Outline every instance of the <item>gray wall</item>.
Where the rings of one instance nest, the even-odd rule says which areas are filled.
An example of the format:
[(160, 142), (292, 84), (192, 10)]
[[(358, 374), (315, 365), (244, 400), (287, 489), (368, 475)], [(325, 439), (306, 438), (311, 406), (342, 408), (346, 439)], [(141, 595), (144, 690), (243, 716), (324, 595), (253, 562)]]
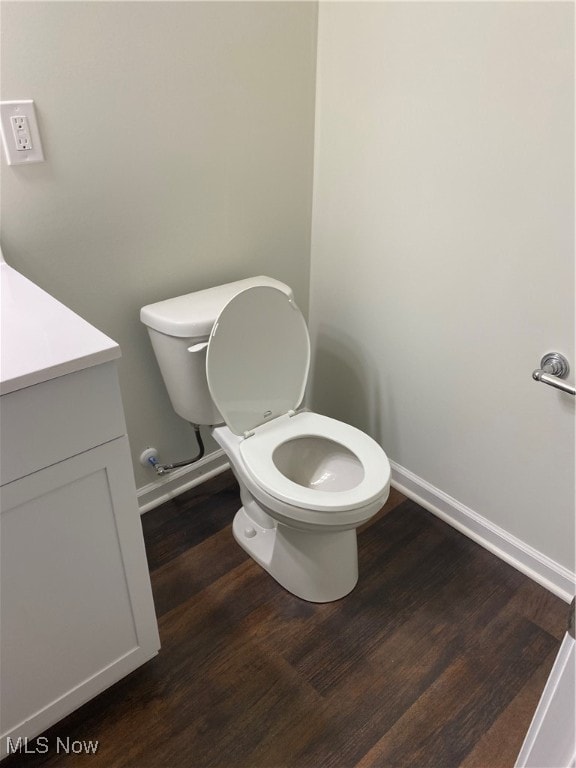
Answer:
[[(308, 304), (317, 7), (311, 3), (130, 2), (2, 3), (2, 99), (34, 98), (47, 162), (28, 167), (2, 166), (2, 244), (6, 261), (120, 343), (122, 349), (121, 382), (131, 444), (135, 457), (148, 444), (156, 445), (165, 461), (188, 457), (195, 450), (192, 430), (171, 411), (139, 313), (141, 305), (212, 285), (264, 273), (290, 283), (304, 312)], [(136, 485), (143, 486), (154, 478), (135, 462)]]
[(485, 2), (384, 3), (328, 3), (320, 5), (311, 299), (311, 322), (316, 348), (313, 399), (316, 408), (350, 421), (375, 435), (398, 466), (573, 572), (574, 568), (574, 400), (530, 379), (544, 352), (557, 348), (575, 364), (574, 338), (574, 4)]
[[(8, 262), (117, 340), (122, 345), (121, 381), (134, 454), (152, 442), (168, 460), (189, 456), (193, 443), (189, 428), (172, 412), (137, 311), (145, 303), (262, 272), (290, 283), (305, 311), (311, 286), (311, 329), (317, 351), (311, 399), (316, 409), (363, 427), (380, 441), (397, 466), (573, 571), (574, 515), (574, 401), (530, 380), (542, 353), (553, 347), (566, 353), (574, 365), (573, 10), (572, 3), (321, 3), (318, 36), (318, 79), (315, 104), (317, 10), (316, 3), (9, 3), (2, 6), (3, 99), (35, 98), (48, 162), (28, 168), (3, 168), (2, 242)], [(313, 149), (315, 129), (313, 239), (310, 243)], [(137, 486), (151, 478), (136, 465)]]

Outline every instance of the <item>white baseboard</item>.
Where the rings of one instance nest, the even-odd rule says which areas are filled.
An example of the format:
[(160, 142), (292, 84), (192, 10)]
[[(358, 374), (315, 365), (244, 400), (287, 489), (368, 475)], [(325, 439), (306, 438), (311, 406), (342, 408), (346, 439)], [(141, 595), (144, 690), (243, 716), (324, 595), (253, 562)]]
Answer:
[(391, 461), (392, 473), (392, 485), (402, 493), (488, 550), (555, 594), (568, 603), (572, 600), (575, 592), (575, 574), (503, 529), (488, 520), (403, 467)]
[(175, 470), (165, 476), (159, 476), (152, 482), (147, 485), (137, 489), (137, 495), (140, 513), (142, 514), (221, 473), (230, 467), (223, 450), (217, 450), (210, 453), (195, 463)]

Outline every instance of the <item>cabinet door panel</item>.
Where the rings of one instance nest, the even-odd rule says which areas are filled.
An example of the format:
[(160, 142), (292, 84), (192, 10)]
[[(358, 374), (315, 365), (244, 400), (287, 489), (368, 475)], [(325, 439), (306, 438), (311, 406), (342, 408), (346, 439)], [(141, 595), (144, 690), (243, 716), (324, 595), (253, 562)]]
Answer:
[(126, 438), (120, 438), (2, 487), (0, 591), (2, 696), (0, 700), (0, 721), (3, 734), (14, 732), (18, 725), (35, 714), (42, 728), (49, 709), (57, 702), (57, 717), (48, 718), (50, 724), (130, 670), (154, 654), (159, 645), (140, 523), (133, 486)]

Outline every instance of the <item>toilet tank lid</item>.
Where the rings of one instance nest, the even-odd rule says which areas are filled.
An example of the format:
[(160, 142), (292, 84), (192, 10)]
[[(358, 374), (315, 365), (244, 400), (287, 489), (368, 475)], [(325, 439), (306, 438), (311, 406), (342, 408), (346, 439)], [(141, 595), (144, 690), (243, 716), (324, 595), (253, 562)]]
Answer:
[(279, 289), (289, 297), (294, 297), (291, 288), (278, 280), (265, 276), (257, 276), (190, 293), (142, 307), (140, 314), (141, 322), (150, 328), (170, 336), (194, 338), (208, 337), (217, 318), (222, 310), (233, 297), (248, 288), (259, 286), (269, 286)]

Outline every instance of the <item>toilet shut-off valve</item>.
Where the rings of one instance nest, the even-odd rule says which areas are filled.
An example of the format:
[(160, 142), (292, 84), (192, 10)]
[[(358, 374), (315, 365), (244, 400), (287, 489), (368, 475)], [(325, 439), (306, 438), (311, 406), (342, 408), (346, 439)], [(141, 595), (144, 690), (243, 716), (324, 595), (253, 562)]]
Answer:
[(160, 464), (157, 451), (152, 447), (146, 448), (140, 456), (140, 463), (144, 466), (149, 466), (153, 468), (158, 475), (164, 475), (178, 468), (187, 466), (197, 462), (204, 456), (205, 450), (204, 444), (200, 433), (200, 429), (198, 425), (192, 424), (198, 445), (198, 452), (194, 457), (186, 460), (165, 464)]

